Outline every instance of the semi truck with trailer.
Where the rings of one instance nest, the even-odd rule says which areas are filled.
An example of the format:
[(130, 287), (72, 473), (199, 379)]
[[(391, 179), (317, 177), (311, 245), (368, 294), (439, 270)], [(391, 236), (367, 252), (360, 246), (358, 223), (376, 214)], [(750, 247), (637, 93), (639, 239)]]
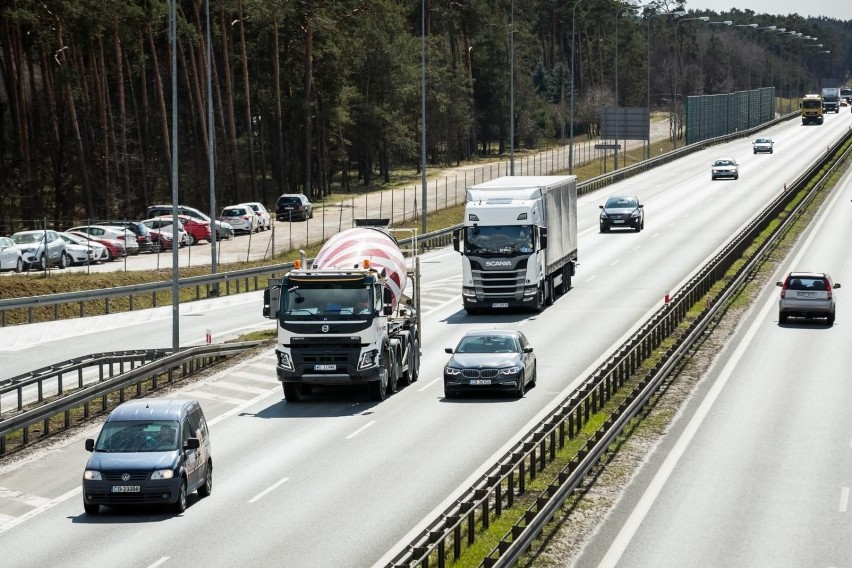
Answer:
[[(383, 225), (388, 221), (359, 220), (358, 226), (339, 232), (325, 243), (309, 268), (304, 267), (305, 260), (295, 262), (292, 270), (279, 279), (271, 279), (264, 295), (263, 315), (277, 322), (277, 374), (287, 402), (298, 402), (316, 386), (365, 385), (372, 399), (380, 401), (398, 390), (399, 385), (416, 381), (419, 373), (421, 336), (420, 321), (420, 272), (415, 229), (392, 230)], [(403, 230), (411, 235), (411, 247), (401, 248), (393, 233)]]
[(823, 109), (823, 112), (830, 112), (839, 113), (840, 107), (840, 87), (829, 87), (822, 89), (821, 93)]
[(453, 232), (453, 247), (461, 254), (463, 282), (462, 295), (463, 305), (468, 314), (515, 308), (524, 308), (539, 311), (552, 303), (557, 295), (568, 291), (577, 266), (577, 193), (576, 176), (508, 176), (475, 185), (467, 189), (463, 226)]

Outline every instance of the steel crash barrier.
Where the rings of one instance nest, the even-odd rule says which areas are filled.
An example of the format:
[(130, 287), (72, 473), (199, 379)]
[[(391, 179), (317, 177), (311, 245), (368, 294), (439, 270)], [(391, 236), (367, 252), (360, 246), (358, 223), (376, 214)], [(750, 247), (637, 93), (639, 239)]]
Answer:
[[(34, 323), (36, 309), (52, 308), (47, 315), (54, 320), (60, 319), (60, 305), (75, 304), (79, 306), (76, 317), (85, 317), (87, 307), (92, 308), (95, 304), (100, 313), (109, 314), (116, 310), (109, 304), (112, 299), (126, 298), (125, 306), (128, 311), (170, 305), (171, 281), (96, 290), (7, 299), (0, 299), (0, 328), (9, 325), (9, 314), (25, 311), (24, 323)], [(193, 291), (195, 300), (225, 295), (263, 290), (270, 278), (277, 278), (292, 269), (292, 262), (274, 265), (179, 279), (179, 289)], [(753, 129), (702, 141), (597, 177), (578, 184), (578, 194), (586, 194), (673, 161), (694, 152), (739, 138), (751, 136), (760, 130), (799, 116), (796, 112), (776, 118)], [(452, 243), (452, 231), (463, 225), (459, 225), (417, 236), (417, 246), (422, 251), (447, 246)], [(169, 294), (168, 301), (158, 300), (158, 294)], [(399, 244), (411, 246), (411, 239), (406, 239)], [(43, 309), (40, 317), (46, 317)]]
[[(152, 350), (142, 355), (133, 356), (126, 353), (93, 355), (68, 365), (56, 365), (57, 369), (21, 379), (14, 384), (14, 379), (4, 382), (0, 393), (31, 387), (41, 390), (44, 382), (51, 378), (62, 386), (62, 375), (83, 368), (98, 368), (98, 381), (88, 385), (80, 385), (72, 391), (65, 393), (60, 385), (58, 395), (52, 400), (37, 400), (34, 408), (27, 410), (25, 404), (19, 409), (23, 411), (10, 417), (0, 420), (0, 456), (7, 454), (7, 439), (14, 435), (20, 436), (20, 444), (27, 445), (30, 441), (30, 429), (38, 424), (41, 428), (40, 437), (49, 436), (53, 431), (67, 429), (72, 425), (72, 411), (80, 409), (83, 419), (91, 417), (93, 403), (97, 402), (97, 411), (101, 412), (126, 400), (128, 387), (135, 387), (134, 398), (176, 382), (178, 376), (184, 377), (260, 345), (262, 340), (236, 343), (193, 347), (174, 352), (170, 350)], [(148, 356), (160, 355), (160, 357), (116, 375), (112, 373), (113, 366), (140, 361)], [(61, 422), (57, 428), (53, 422), (54, 417), (61, 417)], [(148, 391), (143, 390), (144, 383)]]
[[(466, 548), (474, 545), (478, 533), (484, 531), (525, 492), (527, 487), (547, 465), (555, 460), (558, 452), (579, 435), (591, 416), (600, 410), (663, 342), (677, 331), (678, 337), (599, 429), (589, 436), (576, 455), (544, 492), (536, 496), (532, 507), (525, 511), (496, 547), (485, 556), (481, 565), (490, 568), (514, 565), (621, 433), (704, 332), (729, 297), (736, 293), (757, 265), (822, 187), (827, 179), (852, 152), (849, 148), (772, 233), (763, 246), (731, 276), (726, 276), (735, 263), (742, 259), (756, 238), (780, 216), (801, 191), (835, 156), (852, 137), (848, 131), (843, 140), (837, 143), (758, 214), (712, 259), (705, 265), (652, 316), (566, 399), (493, 465), (447, 509), (399, 551), (391, 551), (390, 567), (444, 566), (459, 559)], [(683, 328), (689, 312), (701, 301), (706, 307)], [(712, 299), (706, 300), (714, 287), (719, 288)]]

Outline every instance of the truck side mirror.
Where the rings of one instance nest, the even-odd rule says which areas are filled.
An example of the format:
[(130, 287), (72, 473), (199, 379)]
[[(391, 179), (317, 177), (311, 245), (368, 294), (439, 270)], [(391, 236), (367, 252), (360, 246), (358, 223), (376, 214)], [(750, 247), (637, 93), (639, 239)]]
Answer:
[(542, 227), (544, 228), (540, 228), (539, 238), (540, 242), (540, 249), (543, 250), (547, 248), (547, 228)]
[(460, 252), (460, 242), (462, 234), (463, 229), (454, 229), (452, 233), (453, 247), (455, 251)]
[[(280, 286), (275, 285), (266, 288), (264, 292), (263, 317), (270, 319), (275, 319), (277, 316), (278, 308), (280, 300)], [(273, 310), (272, 306), (276, 308)]]
[(382, 313), (384, 316), (388, 316), (392, 315), (393, 311), (392, 303), (394, 298), (390, 289), (385, 287), (383, 290), (383, 306)]

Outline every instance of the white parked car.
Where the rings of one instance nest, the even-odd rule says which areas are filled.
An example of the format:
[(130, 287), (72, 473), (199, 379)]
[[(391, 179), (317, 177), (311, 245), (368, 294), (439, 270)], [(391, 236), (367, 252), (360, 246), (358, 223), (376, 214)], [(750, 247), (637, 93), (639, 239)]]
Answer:
[(63, 269), (68, 266), (68, 257), (66, 252), (65, 243), (59, 236), (57, 232), (52, 230), (33, 230), (17, 232), (10, 237), (21, 252), (25, 266), (43, 269), (46, 265), (53, 265)]
[[(171, 234), (172, 236), (172, 241), (174, 241), (174, 220), (170, 217), (157, 217), (142, 221), (142, 224), (149, 228), (149, 229)], [(178, 230), (178, 237), (179, 247), (188, 245), (190, 241), (189, 236), (179, 219), (177, 222)]]
[(257, 232), (259, 225), (258, 220), (253, 209), (248, 204), (240, 204), (224, 207), (218, 220), (229, 223), (233, 227), (234, 231), (242, 231), (248, 233)]
[(16, 245), (14, 241), (7, 237), (0, 237), (0, 271), (5, 270), (13, 270), (16, 272), (22, 272), (24, 263), (21, 251)]
[(66, 250), (70, 257), (73, 264), (78, 264), (95, 263), (109, 260), (109, 252), (105, 246), (77, 235), (71, 234), (64, 232), (60, 232), (59, 234), (66, 244)]
[(80, 226), (69, 228), (64, 232), (74, 232), (87, 234), (97, 239), (108, 239), (117, 240), (123, 242), (125, 247), (126, 255), (130, 256), (139, 254), (139, 247), (135, 233), (126, 228), (95, 225), (89, 225), (85, 226)]
[(261, 202), (247, 202), (244, 204), (251, 207), (254, 211), (259, 223), (258, 227), (260, 231), (263, 231), (271, 229), (271, 218), (269, 212)]

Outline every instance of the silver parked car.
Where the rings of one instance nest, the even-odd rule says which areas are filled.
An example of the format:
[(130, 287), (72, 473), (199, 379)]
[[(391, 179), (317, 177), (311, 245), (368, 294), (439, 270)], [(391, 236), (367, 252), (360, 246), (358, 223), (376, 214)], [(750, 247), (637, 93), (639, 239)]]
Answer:
[(826, 318), (828, 325), (833, 325), (835, 318), (836, 300), (833, 290), (841, 287), (841, 283), (834, 283), (828, 274), (820, 272), (790, 272), (784, 282), (776, 282), (777, 286), (782, 287), (779, 303), (779, 323), (786, 323), (789, 317)]
[(13, 270), (16, 272), (22, 272), (24, 263), (21, 250), (18, 248), (13, 240), (7, 237), (0, 237), (0, 271), (5, 270)]
[(711, 171), (711, 179), (715, 180), (719, 178), (729, 178), (738, 179), (738, 164), (734, 158), (722, 158), (717, 160), (712, 164)]
[(69, 263), (64, 242), (55, 230), (31, 230), (14, 233), (11, 237), (17, 247), (21, 251), (24, 264), (29, 267), (37, 267), (43, 270), (46, 266), (56, 266), (63, 270)]

